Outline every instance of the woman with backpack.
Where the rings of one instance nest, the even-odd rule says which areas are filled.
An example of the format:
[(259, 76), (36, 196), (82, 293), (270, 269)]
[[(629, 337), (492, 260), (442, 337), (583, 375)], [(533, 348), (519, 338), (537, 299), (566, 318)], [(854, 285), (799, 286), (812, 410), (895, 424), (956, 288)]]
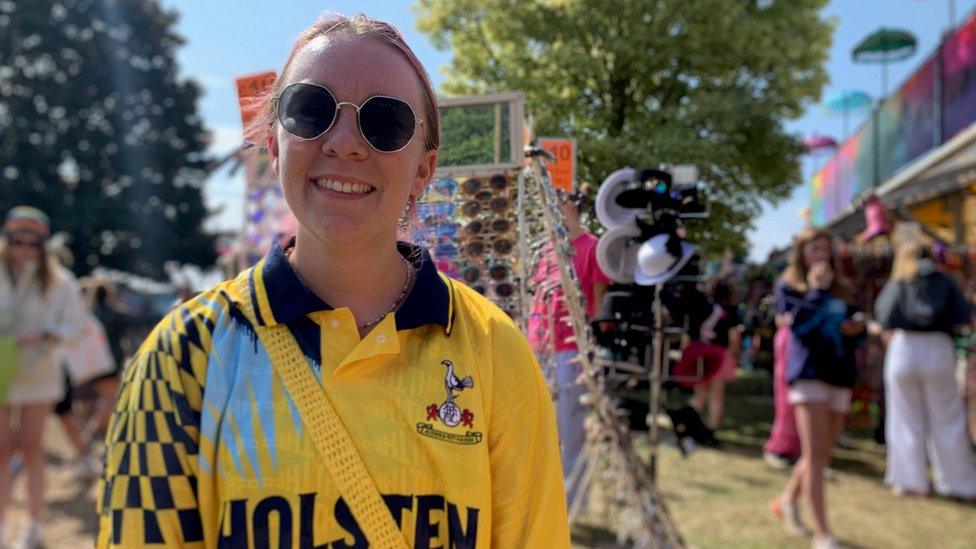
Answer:
[(939, 271), (922, 242), (915, 240), (901, 243), (896, 250), (891, 277), (875, 303), (876, 318), (884, 329), (888, 343), (884, 367), (887, 408), (886, 418), (887, 468), (885, 481), (896, 494), (927, 496), (929, 492), (926, 458), (927, 453), (933, 467), (934, 490), (943, 495), (976, 501), (976, 467), (966, 431), (964, 406), (955, 378), (956, 357), (952, 337), (955, 331), (970, 324), (971, 306), (952, 279)]

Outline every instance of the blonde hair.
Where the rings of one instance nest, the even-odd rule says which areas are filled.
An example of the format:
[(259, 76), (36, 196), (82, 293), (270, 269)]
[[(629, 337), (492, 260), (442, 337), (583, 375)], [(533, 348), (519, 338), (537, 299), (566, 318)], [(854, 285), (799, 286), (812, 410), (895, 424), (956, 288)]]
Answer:
[(258, 130), (272, 134), (277, 121), (271, 98), (279, 96), (284, 88), (287, 76), (298, 52), (308, 44), (319, 37), (344, 35), (367, 39), (374, 39), (399, 51), (410, 65), (420, 82), (423, 99), (426, 131), (424, 142), (427, 151), (439, 149), (440, 121), (436, 97), (430, 78), (419, 59), (396, 28), (388, 23), (372, 18), (360, 13), (350, 18), (340, 14), (332, 14), (324, 15), (299, 35), (281, 73), (276, 81), (264, 107), (263, 114), (254, 121), (262, 126)]
[(780, 279), (793, 289), (800, 292), (808, 291), (807, 276), (810, 266), (806, 264), (803, 258), (803, 249), (807, 244), (820, 239), (827, 239), (830, 244), (831, 250), (830, 264), (835, 274), (832, 289), (838, 287), (838, 270), (835, 262), (836, 256), (834, 250), (833, 237), (825, 230), (809, 227), (801, 230), (794, 238), (793, 246), (791, 251), (789, 263)]
[(928, 249), (924, 242), (920, 240), (914, 239), (899, 244), (896, 249), (892, 267), (891, 280), (896, 281), (906, 282), (914, 280), (918, 275), (920, 260), (928, 256)]

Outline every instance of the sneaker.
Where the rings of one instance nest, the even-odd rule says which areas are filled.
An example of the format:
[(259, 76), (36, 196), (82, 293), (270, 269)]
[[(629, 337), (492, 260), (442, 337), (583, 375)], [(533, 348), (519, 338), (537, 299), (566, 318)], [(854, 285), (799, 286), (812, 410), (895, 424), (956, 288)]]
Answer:
[(783, 522), (788, 533), (794, 536), (805, 536), (810, 535), (811, 531), (801, 522), (798, 504), (784, 501), (782, 498), (776, 498), (771, 505), (771, 510), (773, 514)]
[(41, 530), (39, 524), (34, 521), (22, 530), (17, 540), (10, 546), (17, 549), (39, 549), (42, 547), (41, 540)]
[(930, 494), (925, 491), (918, 491), (907, 489), (903, 487), (899, 486), (892, 486), (891, 490), (893, 495), (897, 497), (911, 497), (928, 498)]
[(782, 470), (789, 468), (791, 464), (789, 460), (783, 456), (770, 452), (764, 452), (763, 457), (764, 462), (773, 469)]
[(841, 546), (837, 540), (832, 536), (827, 536), (825, 537), (817, 538), (813, 541), (812, 545), (812, 549), (841, 549)]

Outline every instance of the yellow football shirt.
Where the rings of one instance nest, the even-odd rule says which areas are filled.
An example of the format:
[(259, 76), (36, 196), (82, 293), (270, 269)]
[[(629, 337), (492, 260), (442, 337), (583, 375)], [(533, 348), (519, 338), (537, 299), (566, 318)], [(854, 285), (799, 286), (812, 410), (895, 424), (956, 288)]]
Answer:
[(554, 414), (547, 389), (525, 340), (508, 317), (484, 297), (437, 272), (427, 254), (403, 244), (400, 250), (417, 268), (416, 284), (401, 308), (360, 339), (351, 311), (331, 308), (303, 285), (278, 246), (248, 272), (250, 295), (237, 295), (232, 280), (221, 284), (174, 310), (153, 331), (128, 368), (107, 438), (106, 474), (101, 485), (99, 547), (183, 546), (340, 548), (369, 546), (364, 533), (336, 488), (304, 427), (299, 412), (238, 304), (251, 299), (259, 325), (286, 324), (348, 431), (410, 547), (569, 547), (568, 524)]

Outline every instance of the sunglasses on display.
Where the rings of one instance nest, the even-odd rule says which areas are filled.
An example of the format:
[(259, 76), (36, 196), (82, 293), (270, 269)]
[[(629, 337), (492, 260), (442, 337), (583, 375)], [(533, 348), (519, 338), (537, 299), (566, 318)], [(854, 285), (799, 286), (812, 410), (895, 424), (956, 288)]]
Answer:
[(467, 217), (475, 217), (481, 214), (483, 211), (498, 214), (504, 213), (511, 207), (511, 202), (508, 198), (499, 196), (493, 198), (488, 202), (483, 201), (471, 200), (464, 203), (461, 207), (461, 212)]
[(469, 239), (463, 246), (463, 254), (468, 257), (477, 258), (482, 257), (489, 247), (493, 250), (496, 255), (503, 256), (509, 254), (514, 247), (513, 243), (509, 240), (504, 238), (487, 240), (483, 237), (478, 237), (473, 239)]
[(499, 282), (494, 285), (493, 289), (496, 296), (501, 299), (506, 300), (513, 297), (515, 293), (515, 289), (513, 284), (506, 282)]
[[(502, 282), (508, 279), (510, 272), (510, 268), (506, 265), (497, 263), (488, 267), (488, 274), (491, 280), (498, 282)], [(475, 265), (471, 265), (464, 268), (461, 272), (462, 279), (469, 284), (473, 284), (481, 280), (482, 274), (482, 269)], [(508, 297), (499, 295), (499, 297)], [(507, 295), (511, 295), (512, 292)]]
[(490, 191), (484, 190), (485, 182), (482, 178), (474, 177), (468, 179), (463, 182), (461, 186), (462, 190), (466, 195), (473, 196), (486, 192), (492, 195), (491, 190), (496, 193), (501, 192), (508, 188), (510, 184), (510, 178), (504, 174), (495, 174), (488, 179), (488, 187)]
[(20, 248), (25, 248), (37, 250), (40, 250), (43, 246), (42, 242), (38, 241), (29, 241), (18, 239), (11, 239), (10, 243), (11, 247)]
[(363, 138), (371, 147), (379, 152), (390, 153), (399, 151), (406, 147), (416, 132), (416, 127), (423, 124), (423, 119), (417, 117), (409, 104), (400, 99), (379, 95), (368, 98), (360, 105), (350, 102), (338, 102), (330, 90), (324, 86), (310, 83), (298, 82), (286, 86), (279, 95), (272, 98), (278, 121), (288, 133), (301, 140), (314, 140), (328, 132), (337, 120), (339, 109), (343, 106), (350, 106), (356, 110), (358, 127)]
[(475, 195), (482, 190), (484, 184), (482, 179), (475, 177), (473, 177), (466, 180), (461, 184), (461, 188), (464, 194), (471, 196)]
[(507, 233), (511, 230), (512, 224), (509, 220), (501, 218), (497, 218), (489, 222), (487, 222), (477, 219), (473, 220), (467, 223), (464, 228), (464, 234), (468, 236), (478, 235), (486, 232), (499, 235)]

